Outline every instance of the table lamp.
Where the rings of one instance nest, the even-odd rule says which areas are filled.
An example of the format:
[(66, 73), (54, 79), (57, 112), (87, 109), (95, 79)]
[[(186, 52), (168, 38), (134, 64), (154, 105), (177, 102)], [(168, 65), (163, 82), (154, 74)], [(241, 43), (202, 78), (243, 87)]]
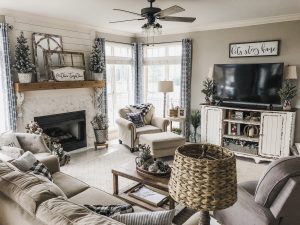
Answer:
[(175, 201), (193, 209), (200, 211), (199, 225), (210, 225), (210, 218), (209, 211), (219, 210), (224, 209), (234, 204), (237, 198), (236, 159), (234, 153), (227, 149), (220, 146), (207, 144), (189, 144), (178, 147), (176, 151), (169, 184), (169, 194)]
[(292, 65), (288, 65), (286, 68), (285, 73), (285, 79), (288, 80), (296, 80), (297, 78), (297, 67)]
[(158, 90), (159, 92), (163, 92), (164, 94), (164, 104), (163, 117), (165, 117), (166, 107), (166, 94), (169, 92), (173, 92), (173, 81), (159, 81), (158, 86)]

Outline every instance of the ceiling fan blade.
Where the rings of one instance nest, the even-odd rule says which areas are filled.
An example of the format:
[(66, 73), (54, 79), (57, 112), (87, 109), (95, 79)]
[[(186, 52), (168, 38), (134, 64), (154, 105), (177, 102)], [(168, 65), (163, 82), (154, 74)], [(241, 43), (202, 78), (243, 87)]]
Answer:
[(187, 22), (191, 23), (195, 21), (197, 19), (194, 17), (172, 17), (166, 16), (168, 17), (163, 17), (157, 18), (163, 21), (183, 22)]
[(112, 21), (108, 23), (118, 23), (122, 22), (135, 21), (144, 20), (147, 18), (142, 18), (138, 19), (132, 19), (126, 20), (116, 21)]
[(175, 5), (171, 7), (170, 7), (159, 12), (155, 14), (155, 16), (162, 17), (168, 16), (169, 15), (174, 14), (185, 11), (185, 9), (179, 6)]
[(141, 14), (129, 11), (121, 9), (114, 9), (112, 10), (124, 12), (136, 15), (141, 16)]

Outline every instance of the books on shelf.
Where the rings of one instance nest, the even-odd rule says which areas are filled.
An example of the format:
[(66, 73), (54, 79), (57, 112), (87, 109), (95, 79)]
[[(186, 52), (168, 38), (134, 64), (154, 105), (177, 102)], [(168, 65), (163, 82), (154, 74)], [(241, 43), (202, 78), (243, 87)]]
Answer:
[(134, 189), (129, 193), (129, 196), (133, 197), (139, 200), (143, 201), (147, 203), (155, 206), (159, 206), (163, 205), (168, 198), (169, 197), (165, 195), (156, 191), (152, 188), (148, 186), (144, 185), (140, 185)]

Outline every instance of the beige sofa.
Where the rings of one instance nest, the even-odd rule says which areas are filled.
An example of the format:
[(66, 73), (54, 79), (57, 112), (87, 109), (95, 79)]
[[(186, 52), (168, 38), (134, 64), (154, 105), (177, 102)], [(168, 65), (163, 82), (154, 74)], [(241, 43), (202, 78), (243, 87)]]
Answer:
[[(58, 225), (71, 224), (88, 224), (118, 225), (122, 224), (107, 217), (96, 214), (82, 206), (85, 204), (100, 204), (104, 205), (119, 204), (126, 204), (125, 202), (99, 189), (92, 187), (81, 181), (64, 173), (60, 172), (59, 162), (56, 156), (50, 156), (40, 160), (48, 167), (53, 177), (54, 183), (39, 178), (31, 174), (27, 174), (19, 171), (7, 162), (0, 163), (0, 223), (7, 225), (15, 225), (19, 224), (26, 225), (60, 224)], [(136, 211), (144, 211), (138, 207), (134, 207)]]
[(134, 151), (134, 147), (138, 144), (139, 144), (139, 137), (143, 134), (158, 133), (167, 131), (167, 127), (169, 124), (169, 120), (159, 117), (155, 117), (154, 114), (155, 110), (154, 106), (151, 106), (150, 110), (145, 117), (145, 125), (144, 127), (136, 128), (134, 124), (132, 122), (125, 119), (127, 114), (133, 112), (130, 107), (126, 107), (119, 110), (119, 116), (121, 117), (116, 119), (116, 124), (118, 125), (119, 139), (120, 144), (124, 144), (129, 147), (132, 152)]

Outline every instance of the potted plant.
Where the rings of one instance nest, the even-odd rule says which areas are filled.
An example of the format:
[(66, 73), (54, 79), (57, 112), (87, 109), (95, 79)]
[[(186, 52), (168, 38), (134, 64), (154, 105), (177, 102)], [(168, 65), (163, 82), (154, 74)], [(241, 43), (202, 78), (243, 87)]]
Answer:
[(215, 82), (212, 80), (208, 78), (204, 81), (203, 82), (203, 89), (200, 91), (205, 94), (205, 98), (206, 104), (211, 104), (211, 102), (212, 102), (210, 98), (214, 93), (215, 95)]
[(93, 71), (94, 80), (99, 80), (103, 79), (103, 72), (105, 68), (104, 57), (104, 52), (102, 51), (101, 42), (100, 38), (96, 38), (94, 42), (93, 48), (91, 53), (90, 56), (89, 68), (92, 73)]
[(97, 145), (98, 144), (102, 144), (106, 142), (108, 138), (108, 120), (106, 116), (106, 115), (99, 113), (92, 119), (91, 123), (93, 127), (96, 140)]
[(29, 47), (27, 44), (27, 40), (24, 36), (23, 32), (22, 31), (19, 37), (17, 37), (17, 41), (15, 53), (15, 63), (13, 64), (13, 68), (17, 71), (18, 75), (19, 82), (22, 83), (30, 83), (32, 79), (32, 72), (34, 72), (35, 66), (35, 65), (31, 63), (29, 56), (30, 56)]
[(194, 130), (194, 141), (196, 144), (197, 140), (197, 129), (200, 125), (201, 121), (201, 115), (199, 110), (195, 111), (194, 110), (191, 114), (191, 125), (193, 126)]
[(282, 88), (280, 89), (278, 93), (281, 99), (281, 101), (283, 104), (283, 110), (286, 111), (290, 111), (291, 109), (291, 100), (296, 96), (297, 92), (296, 86), (292, 84), (289, 80), (285, 80), (287, 81), (284, 81)]

